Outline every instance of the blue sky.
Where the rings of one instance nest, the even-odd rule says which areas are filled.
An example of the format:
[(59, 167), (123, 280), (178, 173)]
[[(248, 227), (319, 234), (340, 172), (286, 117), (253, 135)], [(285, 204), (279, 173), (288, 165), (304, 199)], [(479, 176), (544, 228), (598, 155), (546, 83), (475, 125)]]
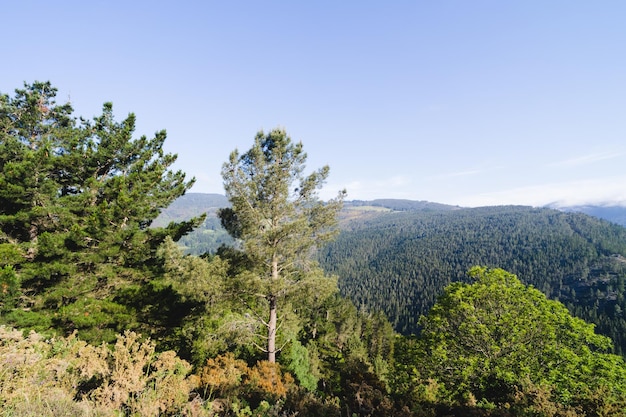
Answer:
[(303, 142), (310, 170), (329, 164), (332, 172), (321, 196), (327, 199), (346, 187), (349, 199), (403, 198), (469, 206), (509, 204), (541, 205), (554, 202), (568, 204), (626, 202), (626, 1), (484, 1), (480, 0), (402, 1), (121, 1), (23, 1), (4, 4), (1, 15), (3, 34), (0, 92), (10, 94), (26, 82), (49, 79), (59, 90), (58, 101), (70, 100), (78, 115), (90, 118), (99, 113), (103, 102), (112, 101), (118, 120), (134, 111), (138, 118), (137, 136), (167, 129), (166, 150), (180, 156), (175, 167), (198, 179), (192, 191), (223, 193), (220, 170), (232, 149), (248, 150), (257, 131), (283, 126), (294, 140)]

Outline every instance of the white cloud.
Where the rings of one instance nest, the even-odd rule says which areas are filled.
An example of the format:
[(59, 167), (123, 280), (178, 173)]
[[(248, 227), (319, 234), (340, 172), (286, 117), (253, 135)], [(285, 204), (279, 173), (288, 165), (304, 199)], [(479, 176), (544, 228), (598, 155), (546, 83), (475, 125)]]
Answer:
[(495, 192), (483, 193), (462, 197), (458, 204), (471, 207), (493, 205), (501, 205), (506, 204), (540, 206), (551, 204), (559, 206), (565, 206), (589, 204), (607, 204), (626, 205), (626, 177), (611, 177), (611, 178), (544, 184), (516, 188)]
[(370, 181), (355, 180), (345, 183), (327, 183), (320, 193), (320, 197), (325, 200), (330, 198), (334, 198), (339, 190), (344, 189), (348, 192), (347, 200), (369, 200), (383, 198), (411, 199), (410, 191), (412, 181), (409, 177), (398, 175), (383, 179)]

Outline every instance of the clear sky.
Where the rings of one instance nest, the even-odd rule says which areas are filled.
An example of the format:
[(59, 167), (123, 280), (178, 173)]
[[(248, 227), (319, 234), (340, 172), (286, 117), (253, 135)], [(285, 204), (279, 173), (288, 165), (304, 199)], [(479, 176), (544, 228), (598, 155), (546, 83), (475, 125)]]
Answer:
[(78, 115), (90, 118), (98, 114), (104, 101), (112, 101), (118, 121), (133, 111), (138, 119), (137, 136), (167, 129), (166, 150), (180, 156), (175, 167), (198, 179), (192, 191), (223, 193), (220, 170), (232, 149), (248, 150), (257, 131), (282, 127), (307, 150), (309, 170), (329, 164), (332, 172), (321, 197), (328, 198), (346, 187), (349, 199), (402, 198), (468, 206), (511, 204), (540, 205), (558, 201), (566, 204), (626, 202), (626, 1), (533, 0), (349, 1), (39, 1), (5, 1), (0, 12), (3, 36), (0, 92), (11, 94), (25, 82), (50, 80), (59, 90), (59, 102), (71, 101)]

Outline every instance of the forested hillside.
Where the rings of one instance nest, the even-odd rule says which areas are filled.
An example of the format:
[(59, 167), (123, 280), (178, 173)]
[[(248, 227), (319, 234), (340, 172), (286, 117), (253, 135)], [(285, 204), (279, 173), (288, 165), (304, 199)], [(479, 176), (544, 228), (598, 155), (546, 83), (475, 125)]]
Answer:
[(614, 338), (618, 351), (624, 351), (626, 326), (621, 311), (626, 308), (624, 296), (626, 241), (626, 229), (583, 214), (562, 212), (549, 209), (512, 206), (440, 211), (419, 211), (386, 214), (368, 222), (366, 227), (344, 232), (323, 250), (320, 259), (325, 269), (340, 276), (340, 291), (361, 307), (384, 311), (398, 330), (406, 334), (419, 331), (418, 318), (430, 309), (445, 286), (456, 281), (467, 281), (466, 271), (473, 265), (501, 267), (516, 274), (526, 283), (531, 284), (553, 299), (562, 301), (577, 315), (598, 324), (600, 331)]
[(158, 217), (152, 222), (152, 227), (163, 227), (172, 222), (178, 222), (206, 214), (205, 220), (195, 229), (178, 240), (178, 244), (186, 254), (200, 255), (208, 253), (214, 254), (221, 245), (232, 245), (234, 241), (222, 226), (216, 212), (221, 208), (227, 207), (229, 203), (226, 197), (220, 194), (192, 193), (187, 193), (162, 210)]
[[(336, 198), (322, 202), (317, 194), (331, 171), (327, 165), (305, 175), (306, 152), (281, 129), (257, 133), (248, 152), (233, 151), (221, 171), (227, 196), (183, 195), (194, 184), (180, 171), (169, 170), (177, 156), (163, 152), (165, 130), (152, 137), (134, 137), (135, 115), (116, 122), (110, 102), (92, 122), (75, 116), (70, 105), (55, 103), (56, 91), (50, 84), (37, 82), (0, 97), (0, 364), (0, 410), (9, 416), (146, 416), (243, 417), (320, 416), (335, 417), (540, 416), (553, 417), (626, 415), (626, 364), (623, 357), (611, 353), (611, 339), (595, 333), (593, 326), (571, 315), (564, 305), (520, 281), (514, 273), (490, 266), (506, 266), (545, 293), (580, 308), (577, 313), (619, 324), (624, 307), (624, 229), (583, 215), (518, 207), (467, 209), (400, 199), (344, 204), (345, 191), (339, 190)], [(177, 241), (206, 219), (218, 223), (203, 256), (185, 254)], [(420, 335), (407, 337), (397, 333), (379, 308), (383, 310), (405, 331), (422, 328)], [(217, 234), (228, 234), (237, 245), (221, 246)], [(320, 254), (328, 270), (321, 269), (314, 255)], [(338, 285), (355, 303), (340, 294)]]
[[(521, 207), (492, 207), (471, 209), (422, 201), (381, 199), (370, 201), (347, 201), (338, 217), (342, 231), (339, 238), (322, 252), (320, 261), (325, 270), (337, 274), (341, 291), (358, 305), (369, 309), (385, 311), (398, 331), (411, 334), (418, 330), (417, 321), (433, 304), (446, 284), (459, 280), (466, 280), (466, 269), (477, 264), (497, 266), (514, 272), (549, 296), (566, 304), (572, 313), (596, 324), (598, 331), (611, 337), (615, 342), (616, 353), (626, 352), (626, 322), (621, 312), (626, 308), (624, 297), (624, 278), (625, 264), (618, 255), (624, 256), (624, 234), (621, 228), (599, 219), (606, 218), (617, 224), (623, 209), (587, 206), (556, 209)], [(181, 197), (156, 220), (166, 218), (179, 221), (207, 212), (205, 223), (178, 242), (182, 249), (191, 254), (214, 253), (221, 244), (232, 244), (232, 240), (220, 225), (214, 207), (226, 201), (218, 195), (192, 194)]]

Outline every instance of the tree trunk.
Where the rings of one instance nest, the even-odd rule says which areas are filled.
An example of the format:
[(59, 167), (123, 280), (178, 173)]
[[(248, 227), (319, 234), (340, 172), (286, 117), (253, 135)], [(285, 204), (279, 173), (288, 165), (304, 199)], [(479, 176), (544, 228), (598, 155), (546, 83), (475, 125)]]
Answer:
[(270, 315), (268, 323), (268, 342), (267, 346), (268, 354), (268, 361), (272, 363), (276, 363), (276, 340), (277, 320), (277, 316), (276, 297), (273, 295), (269, 297), (269, 302), (270, 308), (269, 315)]
[[(276, 294), (271, 294), (268, 296), (269, 308), (268, 333), (268, 342), (267, 346), (268, 354), (268, 361), (272, 363), (276, 363), (276, 343), (277, 321), (277, 311)], [(278, 258), (274, 253), (272, 261), (271, 279), (274, 281), (278, 280)]]

